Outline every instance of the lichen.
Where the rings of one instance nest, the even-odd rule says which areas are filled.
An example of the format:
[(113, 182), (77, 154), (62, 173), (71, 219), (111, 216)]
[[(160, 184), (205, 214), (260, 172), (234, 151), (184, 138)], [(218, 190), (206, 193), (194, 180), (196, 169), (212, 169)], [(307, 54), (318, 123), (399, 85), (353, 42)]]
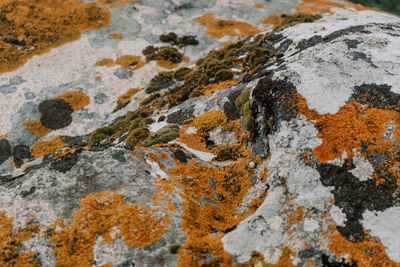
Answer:
[(38, 141), (31, 146), (31, 152), (32, 156), (38, 157), (53, 153), (68, 145), (62, 138), (61, 136), (58, 136), (50, 140)]
[(61, 99), (68, 103), (74, 111), (84, 107), (90, 104), (90, 98), (84, 93), (80, 91), (71, 91), (73, 92), (68, 92), (58, 96), (53, 99)]
[(159, 130), (155, 133), (151, 134), (144, 140), (140, 142), (139, 141), (139, 145), (147, 147), (152, 146), (156, 144), (163, 144), (173, 140), (179, 137), (179, 126), (175, 124), (171, 124), (166, 126)]
[[(107, 191), (90, 195), (82, 199), (79, 205), (79, 209), (74, 212), (71, 219), (66, 220), (60, 219), (52, 224), (48, 231), (51, 237), (50, 244), (55, 246), (54, 253), (56, 257), (56, 262), (55, 266), (90, 266), (95, 264), (93, 253), (93, 248), (100, 234), (106, 243), (110, 243), (122, 237), (127, 244), (134, 247), (145, 247), (160, 239), (167, 227), (170, 216), (159, 210), (144, 207), (140, 204), (124, 204), (124, 197), (119, 193), (120, 189), (113, 192)], [(116, 229), (120, 230), (114, 236), (110, 233)]]
[(40, 137), (43, 137), (47, 135), (50, 131), (50, 129), (44, 126), (43, 125), (40, 120), (31, 121), (27, 120), (29, 121), (25, 121), (22, 125), (24, 127), (30, 132), (33, 134), (35, 134)]
[(22, 266), (33, 267), (40, 266), (40, 264), (35, 258), (36, 256), (34, 252), (19, 252), (22, 248), (22, 242), (27, 240), (31, 238), (33, 234), (39, 232), (39, 226), (31, 220), (27, 222), (27, 227), (20, 229), (13, 229), (13, 218), (7, 216), (5, 212), (0, 212), (0, 266)]
[(11, 71), (16, 69), (24, 64), (27, 60), (35, 55), (39, 55), (47, 52), (51, 49), (62, 45), (68, 42), (79, 39), (83, 31), (91, 29), (98, 29), (107, 25), (110, 20), (110, 13), (108, 9), (100, 6), (96, 3), (82, 3), (76, 0), (72, 1), (54, 0), (39, 0), (34, 2), (23, 0), (17, 1), (8, 1), (1, 4), (0, 9), (2, 24), (0, 31), (2, 37), (0, 40), (0, 73)]

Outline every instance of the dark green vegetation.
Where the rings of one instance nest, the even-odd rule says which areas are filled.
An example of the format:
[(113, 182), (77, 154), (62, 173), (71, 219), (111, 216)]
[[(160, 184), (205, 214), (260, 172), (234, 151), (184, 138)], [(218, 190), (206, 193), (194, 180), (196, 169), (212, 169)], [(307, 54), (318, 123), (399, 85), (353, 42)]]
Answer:
[(182, 47), (189, 45), (196, 45), (199, 43), (195, 38), (195, 36), (186, 36), (178, 37), (175, 33), (171, 32), (165, 35), (163, 34), (159, 36), (161, 42), (170, 43), (173, 45), (176, 45), (181, 48)]
[(174, 63), (178, 63), (182, 62), (183, 55), (179, 52), (176, 48), (167, 46), (161, 47), (147, 46), (142, 52), (146, 57), (147, 62), (148, 61), (155, 60), (163, 60), (168, 61)]
[(398, 0), (349, 0), (355, 3), (361, 4), (365, 6), (373, 7), (379, 9), (389, 12), (390, 12), (399, 16), (400, 16), (400, 1)]
[[(242, 69), (238, 78), (249, 79), (267, 65), (279, 59), (288, 46), (282, 45), (276, 48), (275, 44), (279, 43), (283, 38), (278, 32), (284, 28), (298, 23), (311, 22), (319, 19), (320, 15), (298, 14), (296, 15), (285, 15), (285, 21), (271, 32), (257, 36), (250, 42), (250, 37), (243, 41), (231, 44), (218, 50), (212, 51), (196, 62), (196, 67), (192, 70), (188, 68), (181, 68), (175, 71), (168, 71), (160, 72), (152, 78), (145, 91), (150, 95), (141, 102), (138, 110), (129, 112), (110, 126), (102, 127), (94, 131), (90, 137), (90, 144), (97, 144), (101, 142), (109, 145), (114, 141), (123, 136), (128, 135), (125, 141), (128, 146), (151, 146), (155, 144), (166, 143), (175, 139), (179, 136), (179, 125), (169, 124), (155, 133), (150, 133), (148, 125), (154, 122), (151, 117), (155, 111), (159, 110), (165, 106), (172, 107), (182, 103), (190, 98), (201, 96), (208, 85), (216, 84), (227, 80), (231, 80), (235, 78), (230, 68)], [(176, 63), (181, 62), (183, 55), (175, 48), (170, 46), (160, 47), (149, 46), (142, 51), (148, 61), (161, 59)], [(234, 101), (243, 119), (244, 128), (250, 130), (252, 123), (249, 99), (250, 88), (248, 88)], [(217, 156), (217, 160), (233, 160), (237, 157), (239, 152), (234, 149), (228, 147), (219, 149), (224, 152)], [(180, 40), (175, 34), (171, 33), (159, 37), (164, 42), (175, 44)], [(187, 37), (185, 42), (194, 44), (194, 40)], [(170, 88), (165, 92), (157, 92), (165, 88)], [(165, 120), (165, 116), (160, 116), (159, 121)]]

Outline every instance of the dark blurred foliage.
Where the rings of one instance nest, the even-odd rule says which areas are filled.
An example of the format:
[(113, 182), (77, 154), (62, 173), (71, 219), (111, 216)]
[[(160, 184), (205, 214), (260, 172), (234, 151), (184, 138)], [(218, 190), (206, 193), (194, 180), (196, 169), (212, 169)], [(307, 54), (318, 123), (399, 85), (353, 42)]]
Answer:
[(393, 13), (399, 16), (400, 16), (400, 0), (349, 0), (355, 3), (361, 4), (367, 6), (372, 7), (386, 11)]

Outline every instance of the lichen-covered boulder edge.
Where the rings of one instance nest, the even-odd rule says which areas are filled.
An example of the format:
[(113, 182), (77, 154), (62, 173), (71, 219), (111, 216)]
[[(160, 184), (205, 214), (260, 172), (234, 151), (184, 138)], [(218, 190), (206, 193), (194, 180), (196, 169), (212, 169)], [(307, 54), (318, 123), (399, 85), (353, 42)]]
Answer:
[[(138, 0), (67, 2), (9, 0), (0, 5), (1, 36), (0, 45), (0, 105), (0, 266), (400, 266), (399, 218), (400, 136), (400, 21), (398, 17), (343, 1), (288, 0), (284, 1), (194, 1), (176, 0), (154, 1)], [(37, 21), (49, 21), (47, 26)]]

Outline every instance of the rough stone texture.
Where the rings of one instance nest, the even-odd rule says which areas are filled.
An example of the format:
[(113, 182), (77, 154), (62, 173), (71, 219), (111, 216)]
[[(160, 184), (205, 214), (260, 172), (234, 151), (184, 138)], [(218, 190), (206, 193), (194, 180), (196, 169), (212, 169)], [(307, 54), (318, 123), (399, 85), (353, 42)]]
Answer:
[[(137, 0), (124, 1), (91, 1), (110, 12), (111, 19), (108, 25), (97, 30), (88, 30), (78, 39), (31, 58), (18, 69), (0, 74), (0, 236), (0, 266), (266, 266), (389, 266), (400, 266), (399, 218), (400, 150), (400, 21), (398, 17), (339, 0), (325, 1), (301, 0), (241, 1)], [(159, 143), (150, 147), (128, 147), (125, 141), (133, 130), (140, 129), (145, 138), (171, 124), (179, 124), (179, 138), (170, 142), (167, 130)], [(174, 71), (181, 67), (193, 68), (183, 81), (173, 76), (170, 88), (162, 88), (152, 95), (145, 92), (150, 80), (161, 71)], [(181, 63), (147, 60), (141, 51), (148, 46), (175, 46), (184, 57)], [(322, 13), (322, 18), (310, 23), (287, 24), (286, 18), (302, 20), (289, 14), (302, 12)], [(208, 80), (200, 85), (197, 70), (202, 67), (200, 58), (207, 58), (209, 67), (204, 74)], [(235, 102), (246, 88), (250, 88), (250, 95), (239, 111)], [(159, 35), (174, 32), (181, 42), (161, 42)], [(181, 94), (178, 103), (168, 103), (168, 97), (177, 92)], [(245, 116), (252, 119), (250, 132), (244, 129)], [(221, 69), (233, 79), (218, 80)], [(216, 50), (229, 56), (216, 60), (218, 54), (207, 55)], [(197, 42), (184, 42), (186, 36), (193, 36)], [(0, 19), (6, 23), (11, 17), (6, 15)]]

